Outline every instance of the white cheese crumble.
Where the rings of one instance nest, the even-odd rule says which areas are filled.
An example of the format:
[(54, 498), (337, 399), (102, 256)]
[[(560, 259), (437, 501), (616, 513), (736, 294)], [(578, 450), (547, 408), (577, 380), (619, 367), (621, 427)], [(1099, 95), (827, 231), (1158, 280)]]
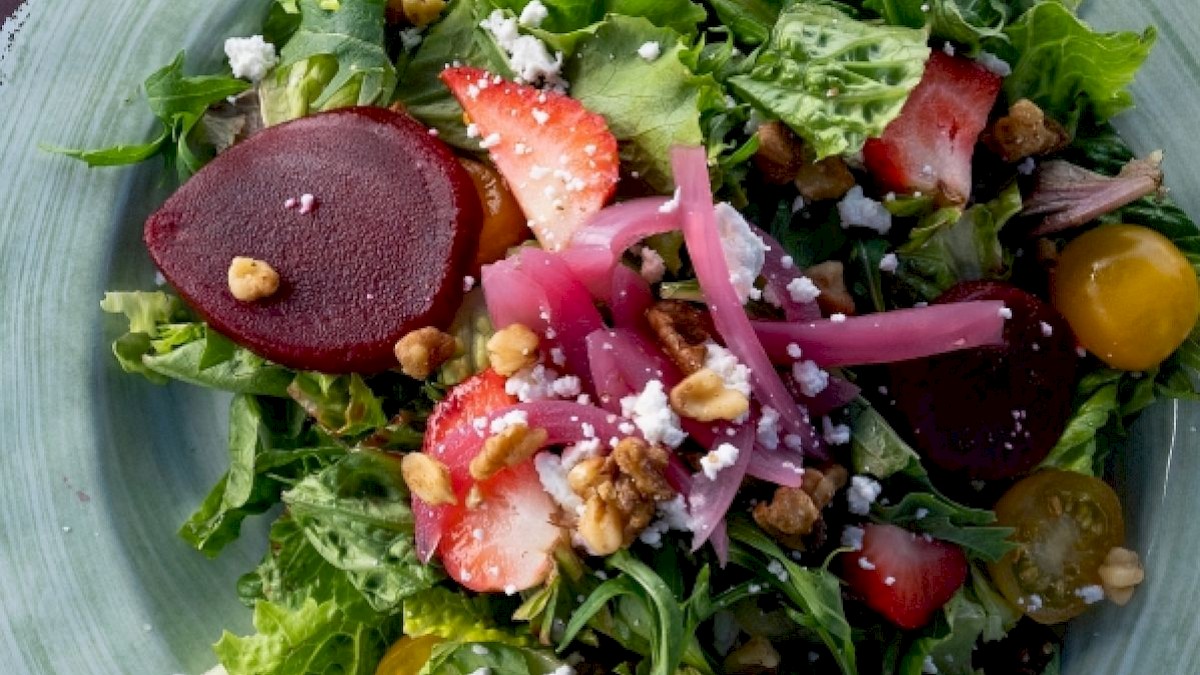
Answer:
[(534, 108), (531, 113), (538, 125), (544, 125), (550, 118), (549, 114), (542, 110), (537, 108)]
[(887, 234), (892, 224), (892, 217), (890, 212), (878, 201), (865, 196), (861, 186), (855, 185), (837, 205), (842, 227), (847, 228), (854, 226), (864, 227), (875, 231), (881, 234)]
[(841, 546), (857, 551), (863, 550), (863, 539), (865, 532), (863, 528), (851, 525), (848, 525), (843, 529), (840, 541)]
[(487, 667), (481, 667), (467, 674), (468, 675), (491, 675), (491, 669)]
[(834, 313), (830, 315), (829, 320), (834, 323), (844, 323), (847, 319), (847, 315), (843, 313)]
[(416, 49), (423, 41), (422, 28), (416, 26), (403, 29), (398, 33), (401, 41), (401, 45), (404, 51), (410, 52)]
[(897, 255), (894, 253), (887, 253), (880, 259), (879, 266), (880, 271), (887, 273), (894, 273), (897, 271), (899, 263)]
[(661, 52), (660, 44), (656, 41), (647, 41), (640, 46), (637, 51), (638, 56), (648, 61), (654, 61), (660, 56)]
[(679, 207), (681, 191), (677, 186), (671, 199), (663, 203), (658, 209), (659, 213), (667, 214), (674, 213)]
[(642, 433), (646, 441), (652, 444), (664, 444), (671, 448), (678, 447), (686, 436), (680, 427), (680, 418), (671, 408), (662, 382), (658, 380), (650, 380), (639, 394), (627, 396), (621, 399), (622, 416), (631, 420)]
[(752, 231), (748, 223), (739, 212), (726, 202), (720, 202), (715, 207), (716, 223), (726, 263), (729, 269), (730, 281), (741, 303), (761, 295), (753, 286), (765, 263), (766, 245), (760, 237)]
[(792, 376), (799, 385), (803, 395), (807, 397), (815, 397), (827, 388), (829, 381), (829, 373), (823, 370), (814, 362), (810, 360), (804, 360), (793, 364)]
[(749, 397), (751, 393), (750, 369), (741, 363), (733, 353), (724, 347), (715, 343), (710, 342), (706, 345), (706, 356), (704, 367), (712, 371), (721, 377), (726, 387)]
[(548, 11), (544, 4), (538, 0), (533, 0), (524, 7), (517, 21), (522, 25), (532, 27), (538, 27), (548, 16)]
[(489, 431), (493, 434), (500, 434), (512, 426), (528, 426), (528, 416), (526, 412), (521, 410), (514, 410), (506, 414), (491, 421)]
[(471, 647), (472, 652), (477, 655), (484, 656), (489, 654), (490, 652), (486, 646), (479, 644), (473, 644)]
[(976, 59), (977, 63), (994, 74), (1000, 77), (1006, 77), (1011, 75), (1012, 70), (1010, 64), (990, 52), (982, 51)]
[(262, 35), (255, 35), (247, 38), (232, 37), (227, 39), (224, 44), (224, 51), (228, 59), (234, 77), (243, 78), (256, 83), (265, 77), (266, 73), (278, 63), (278, 59), (274, 45), (265, 41)]
[(644, 529), (638, 537), (642, 542), (656, 548), (661, 547), (663, 534), (670, 530), (681, 531), (692, 531), (692, 521), (684, 496), (677, 494), (673, 499), (659, 502), (656, 506), (657, 519)]
[(787, 583), (788, 579), (788, 574), (782, 563), (777, 560), (772, 559), (768, 565), (767, 570), (768, 572), (776, 577), (783, 583)]
[[(936, 665), (933, 661), (932, 656), (926, 655), (924, 658), (922, 665), (922, 675), (937, 675), (939, 671)], [(927, 5), (922, 5), (923, 11), (927, 11)]]
[(793, 302), (803, 304), (807, 304), (815, 301), (819, 296), (821, 292), (814, 282), (807, 276), (800, 276), (787, 284), (786, 288)]
[(715, 481), (720, 471), (735, 464), (738, 458), (739, 452), (737, 447), (728, 443), (723, 443), (703, 456), (700, 460), (701, 467), (704, 474), (709, 480)]
[(581, 394), (581, 382), (577, 376), (567, 376), (559, 377), (557, 372), (539, 363), (531, 367), (523, 368), (509, 377), (505, 384), (506, 393), (515, 396), (522, 402), (526, 402), (559, 398), (573, 398)]
[(645, 246), (640, 251), (641, 262), (640, 269), (640, 276), (648, 283), (652, 284), (660, 282), (663, 278), (666, 270), (663, 258), (652, 248)]
[(1053, 327), (1049, 324), (1047, 322), (1041, 321), (1039, 325), (1041, 333), (1044, 337), (1051, 337), (1053, 334)]
[(866, 515), (870, 514), (870, 508), (882, 492), (882, 487), (878, 481), (866, 476), (856, 475), (851, 478), (851, 484), (847, 494), (848, 510), (857, 515)]
[(1006, 306), (1002, 306), (997, 312), (1000, 317), (1006, 320), (1011, 319), (1013, 316), (1012, 310)]
[(793, 359), (800, 359), (802, 356), (802, 350), (798, 344), (794, 343), (789, 343), (786, 347), (786, 352), (789, 357)]
[(1043, 607), (1043, 600), (1040, 595), (1032, 594), (1024, 601), (1024, 606), (1028, 612), (1035, 612), (1040, 611)]
[(506, 16), (502, 10), (496, 9), (479, 25), (491, 33), (500, 47), (508, 54), (511, 67), (521, 82), (537, 85), (541, 83), (551, 87), (563, 90), (567, 89), (567, 82), (560, 75), (563, 64), (563, 53), (558, 51), (552, 58), (545, 44), (535, 37), (520, 34), (517, 19)]
[(956, 50), (954, 45), (949, 42), (944, 42), (942, 49), (945, 54), (949, 56), (955, 56)]
[(869, 571), (876, 570), (877, 566), (865, 556), (858, 557), (858, 566), (863, 569)]
[(778, 411), (769, 406), (763, 406), (756, 428), (756, 439), (758, 443), (768, 450), (774, 450), (779, 447), (780, 439), (780, 431), (779, 427), (780, 415)]
[(1036, 168), (1036, 162), (1033, 157), (1027, 157), (1018, 164), (1016, 168), (1019, 174), (1024, 175), (1029, 175), (1033, 174)]
[(851, 432), (849, 427), (844, 424), (835, 424), (827, 417), (822, 417), (823, 439), (830, 445), (843, 445), (849, 443), (851, 438)]
[(1089, 585), (1076, 589), (1073, 593), (1087, 604), (1093, 604), (1099, 602), (1104, 599), (1104, 592), (1102, 587), (1098, 585)]

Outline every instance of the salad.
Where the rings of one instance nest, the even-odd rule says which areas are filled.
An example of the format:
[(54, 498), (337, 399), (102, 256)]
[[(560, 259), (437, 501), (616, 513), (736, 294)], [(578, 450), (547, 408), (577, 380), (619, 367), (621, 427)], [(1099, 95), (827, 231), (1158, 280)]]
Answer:
[(145, 80), (146, 99), (162, 124), (150, 142), (95, 150), (56, 149), (98, 167), (163, 158), (179, 187), (146, 223), (143, 240), (161, 275), (159, 288), (108, 292), (100, 308), (128, 320), (112, 351), (123, 369), (159, 384), (174, 380), (230, 393), (228, 471), (179, 532), (201, 554), (216, 557), (254, 516), (274, 518), (262, 563), (241, 578), (235, 592), (253, 613), (254, 634), (223, 633), (213, 649), (229, 674), (847, 673), (1058, 673), (1064, 624), (1100, 602), (1129, 603), (1145, 574), (1127, 539), (1119, 497), (1103, 479), (1131, 421), (1156, 399), (1197, 397), (1200, 232), (1162, 189), (1161, 152), (1136, 158), (1108, 122), (1133, 103), (1126, 89), (1152, 47), (1156, 32), (1094, 32), (1061, 0), (604, 0), (275, 0), (255, 36), (228, 36), (221, 73), (188, 75), (183, 54)]

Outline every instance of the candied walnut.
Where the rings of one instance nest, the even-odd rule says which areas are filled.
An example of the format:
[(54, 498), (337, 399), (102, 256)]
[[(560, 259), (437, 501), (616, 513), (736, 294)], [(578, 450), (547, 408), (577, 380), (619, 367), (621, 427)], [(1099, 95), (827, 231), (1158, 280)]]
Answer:
[(994, 152), (1007, 162), (1014, 163), (1031, 156), (1048, 154), (1064, 148), (1070, 141), (1070, 135), (1058, 122), (1046, 116), (1038, 106), (1028, 99), (1021, 99), (1010, 106), (1009, 113), (995, 122), (982, 136), (983, 142)]
[(436, 21), (444, 10), (447, 4), (447, 0), (387, 0), (387, 19), (389, 23), (402, 23), (406, 22), (415, 26), (422, 27)]
[(536, 333), (522, 324), (511, 324), (493, 335), (488, 341), (487, 348), (490, 366), (500, 374), (507, 377), (525, 368), (534, 366), (538, 361), (540, 340)]
[(455, 356), (459, 349), (459, 344), (456, 338), (433, 327), (426, 327), (407, 333), (395, 344), (394, 351), (403, 373), (415, 379), (423, 380), (427, 378), (443, 364)]
[(802, 197), (808, 201), (818, 201), (841, 198), (856, 184), (856, 180), (843, 159), (837, 156), (831, 156), (815, 162), (805, 163), (796, 175), (794, 182)]
[(449, 469), (443, 463), (432, 457), (423, 453), (409, 453), (402, 458), (401, 467), (403, 479), (413, 494), (426, 503), (432, 506), (457, 504), (457, 499), (452, 489)]
[(1105, 594), (1114, 603), (1121, 606), (1126, 605), (1132, 598), (1135, 588), (1144, 581), (1145, 573), (1137, 553), (1121, 547), (1114, 547), (1107, 554), (1104, 562), (1099, 569), (1099, 574)]
[(279, 274), (265, 261), (239, 256), (232, 259), (228, 272), (228, 284), (231, 294), (239, 301), (250, 302), (269, 297), (277, 292), (280, 284)]
[(851, 315), (855, 314), (856, 310), (854, 300), (845, 283), (843, 262), (830, 260), (813, 266), (805, 270), (805, 275), (816, 285), (820, 292), (817, 298), (817, 302), (824, 315), (830, 315), (836, 313)]
[(731, 675), (762, 675), (776, 672), (781, 663), (781, 655), (773, 646), (768, 638), (761, 636), (754, 636), (729, 654), (724, 661), (725, 672)]
[(547, 443), (548, 433), (544, 428), (530, 429), (526, 424), (513, 424), (486, 440), (481, 451), (469, 463), (469, 474), (476, 480), (486, 480), (505, 468), (517, 465), (527, 460)]
[(655, 514), (657, 503), (671, 499), (675, 494), (666, 481), (664, 474), (668, 461), (667, 451), (636, 438), (627, 438), (620, 441), (608, 457), (593, 457), (578, 463), (568, 474), (568, 484), (584, 501), (584, 509), (576, 524), (577, 532), (592, 555), (607, 555), (631, 544), (636, 536), (649, 525)]
[(674, 300), (665, 300), (658, 302), (645, 312), (648, 322), (666, 353), (680, 368), (684, 373), (689, 375), (703, 368), (707, 354), (706, 344), (712, 340), (704, 312), (698, 308), (686, 302)]
[(830, 503), (837, 491), (846, 485), (848, 474), (844, 468), (835, 464), (822, 471), (811, 468), (805, 468), (802, 485), (798, 488), (782, 487), (777, 488), (771, 501), (757, 503), (752, 514), (754, 519), (764, 531), (786, 546), (795, 549), (804, 549), (804, 537), (813, 533), (821, 518), (821, 511)]
[(749, 399), (744, 393), (726, 387), (723, 379), (715, 372), (707, 368), (702, 368), (687, 377), (672, 388), (669, 397), (672, 409), (681, 416), (704, 422), (719, 420), (734, 420), (749, 412)]
[(768, 183), (783, 185), (792, 180), (804, 164), (804, 148), (802, 142), (782, 121), (775, 120), (766, 122), (759, 126), (756, 132), (759, 140), (759, 146), (753, 158), (754, 163)]

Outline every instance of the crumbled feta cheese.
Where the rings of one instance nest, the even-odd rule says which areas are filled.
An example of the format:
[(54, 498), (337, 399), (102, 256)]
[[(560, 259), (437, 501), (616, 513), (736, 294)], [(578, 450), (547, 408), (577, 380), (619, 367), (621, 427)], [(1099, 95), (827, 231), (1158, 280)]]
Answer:
[(1011, 309), (1003, 305), (997, 312), (1000, 317), (1007, 320), (1012, 318), (1013, 314)]
[(1018, 164), (1016, 168), (1019, 174), (1024, 175), (1030, 175), (1036, 170), (1036, 161), (1031, 157), (1027, 157)]
[(779, 447), (780, 439), (779, 426), (780, 416), (778, 411), (769, 406), (763, 406), (756, 428), (756, 439), (758, 443), (768, 450), (774, 450)]
[(501, 141), (501, 137), (499, 133), (493, 132), (479, 142), (480, 148), (486, 150), (499, 145)]
[(660, 44), (656, 41), (649, 41), (644, 43), (638, 48), (637, 53), (642, 59), (649, 61), (654, 61), (660, 56), (661, 52)]
[(862, 550), (865, 531), (863, 528), (851, 525), (848, 525), (843, 529), (840, 541), (841, 546), (849, 548), (856, 551)]
[[(466, 127), (465, 132), (467, 137), (472, 139), (477, 138), (481, 135), (477, 125), (474, 123), (469, 123)], [(536, 164), (534, 169), (537, 169)]]
[(914, 513), (914, 518), (918, 520), (923, 519), (929, 515), (929, 510), (925, 508), (918, 508)]
[(846, 314), (842, 313), (834, 313), (830, 315), (829, 320), (834, 323), (844, 323), (847, 319)]
[(954, 56), (956, 52), (954, 45), (950, 42), (946, 41), (943, 45), (942, 49), (945, 54), (949, 56)]
[(797, 343), (789, 343), (786, 348), (786, 352), (789, 357), (793, 359), (800, 359), (802, 356), (802, 350)]
[(810, 360), (803, 360), (793, 364), (792, 373), (793, 377), (800, 387), (802, 394), (807, 397), (815, 397), (827, 388), (829, 381), (829, 373), (823, 370), (814, 362)]
[(531, 114), (534, 118), (538, 125), (544, 125), (550, 118), (549, 114), (542, 110), (538, 108), (534, 108)]
[(641, 277), (648, 283), (652, 284), (657, 283), (662, 280), (666, 270), (663, 258), (652, 248), (645, 246), (640, 251), (641, 262), (640, 271)]
[(889, 587), (895, 585), (897, 579), (893, 576), (886, 576), (883, 581), (884, 584)]
[(800, 276), (787, 284), (786, 288), (793, 302), (804, 304), (814, 302), (819, 296), (821, 291), (809, 277), (805, 276)]
[(299, 213), (304, 214), (312, 212), (315, 208), (316, 202), (315, 198), (312, 194), (306, 193), (299, 198)]
[(710, 451), (700, 459), (702, 471), (707, 478), (715, 481), (720, 471), (735, 464), (738, 458), (739, 452), (737, 447), (728, 443), (722, 443), (716, 448)]
[(463, 292), (466, 293), (472, 290), (476, 283), (476, 279), (472, 276), (468, 275), (463, 277), (463, 285), (462, 283)]
[(856, 185), (849, 191), (837, 205), (842, 227), (847, 228), (854, 226), (866, 227), (881, 234), (887, 234), (892, 224), (892, 217), (890, 212), (878, 201), (865, 196), (861, 186)]
[[(937, 667), (933, 661), (932, 656), (926, 655), (924, 658), (922, 665), (922, 675), (937, 675), (939, 671)], [(922, 5), (923, 11), (928, 11), (928, 5)]]
[(743, 304), (755, 294), (754, 283), (758, 277), (765, 263), (766, 244), (750, 227), (748, 223), (736, 209), (726, 202), (720, 202), (715, 207), (716, 222), (725, 260), (730, 272), (730, 281)]
[(767, 571), (784, 583), (787, 583), (789, 576), (787, 571), (784, 567), (782, 563), (777, 560), (772, 559), (768, 565)]
[(502, 10), (496, 9), (479, 25), (492, 34), (496, 42), (509, 56), (510, 66), (520, 80), (535, 85), (541, 83), (556, 88), (566, 90), (567, 84), (560, 74), (563, 64), (563, 53), (558, 51), (552, 58), (545, 44), (535, 37), (520, 34), (518, 28), (518, 20), (507, 16)]
[(805, 205), (805, 201), (803, 196), (799, 195), (792, 202), (791, 211), (793, 214), (797, 213), (803, 209)]
[(270, 69), (277, 65), (278, 59), (274, 45), (265, 41), (262, 35), (256, 35), (246, 38), (231, 37), (224, 42), (224, 50), (234, 76), (256, 82), (260, 81)]
[(647, 441), (652, 444), (664, 444), (671, 448), (678, 447), (686, 436), (680, 427), (680, 418), (671, 408), (662, 382), (658, 380), (650, 380), (639, 394), (627, 396), (621, 399), (622, 415), (634, 422)]
[(878, 481), (866, 476), (856, 475), (851, 478), (851, 484), (847, 494), (849, 512), (859, 515), (866, 515), (870, 514), (870, 508), (882, 492), (882, 487)]
[(849, 427), (843, 424), (835, 424), (827, 417), (822, 417), (823, 439), (830, 445), (843, 445), (850, 442), (851, 434)]
[(532, 27), (538, 27), (548, 16), (548, 11), (544, 4), (539, 0), (533, 0), (522, 9), (518, 22), (522, 25)]
[(692, 530), (692, 521), (684, 495), (677, 494), (674, 498), (656, 503), (656, 510), (657, 518), (638, 536), (641, 541), (656, 548), (661, 545), (662, 535), (671, 530), (684, 532)]
[(1010, 64), (990, 52), (982, 51), (976, 59), (976, 62), (994, 74), (1000, 77), (1006, 77), (1011, 75), (1012, 70)]
[(584, 505), (582, 500), (570, 487), (567, 476), (570, 469), (564, 462), (564, 458), (551, 452), (542, 452), (535, 455), (534, 465), (543, 489), (556, 503), (569, 513), (573, 512)]
[[(673, 213), (677, 210), (679, 205), (681, 192), (679, 187), (676, 187), (675, 191), (671, 199), (663, 203), (658, 209), (659, 212), (665, 214)], [(594, 153), (594, 146), (589, 146), (593, 148)]]
[(881, 257), (879, 265), (880, 271), (887, 273), (894, 273), (897, 271), (899, 262), (896, 253), (888, 253)]
[(1025, 601), (1024, 605), (1027, 612), (1035, 612), (1040, 611), (1043, 607), (1043, 600), (1039, 594), (1031, 594)]
[(473, 644), (471, 647), (472, 652), (477, 655), (484, 656), (489, 654), (490, 652), (486, 646), (479, 644)]
[(876, 570), (877, 566), (865, 556), (858, 557), (858, 563), (859, 567), (865, 570), (869, 571)]
[(1093, 604), (1099, 602), (1104, 599), (1104, 591), (1102, 587), (1098, 585), (1089, 585), (1076, 589), (1073, 593), (1087, 604)]
[(1051, 337), (1053, 334), (1053, 327), (1049, 324), (1047, 322), (1041, 321), (1039, 325), (1041, 333), (1044, 337)]
[(581, 380), (576, 376), (563, 376), (555, 379), (551, 385), (551, 389), (556, 397), (561, 398), (573, 398), (581, 394), (582, 390), (581, 385)]
[(704, 367), (712, 371), (721, 377), (726, 387), (749, 397), (751, 393), (750, 377), (751, 373), (750, 369), (741, 363), (733, 353), (724, 347), (710, 341), (706, 345), (706, 356)]
[(565, 365), (566, 361), (565, 353), (561, 347), (555, 347), (550, 350), (550, 358), (552, 363), (557, 366), (561, 366)]
[(511, 427), (524, 425), (528, 426), (528, 416), (526, 412), (521, 410), (515, 410), (493, 420), (492, 419), (489, 429), (492, 434), (499, 434)]
[(420, 45), (423, 40), (422, 32), (422, 28), (416, 26), (403, 29), (398, 33), (401, 41), (401, 45), (404, 51), (409, 52), (413, 51)]

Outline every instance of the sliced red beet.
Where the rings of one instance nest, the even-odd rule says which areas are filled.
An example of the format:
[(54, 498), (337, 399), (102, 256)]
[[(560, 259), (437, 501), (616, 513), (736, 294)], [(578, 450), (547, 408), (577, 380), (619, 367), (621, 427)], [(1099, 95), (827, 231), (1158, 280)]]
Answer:
[[(378, 108), (350, 108), (324, 113), (269, 128), (218, 156), (179, 189), (145, 224), (144, 239), (153, 259), (172, 286), (216, 330), (267, 359), (289, 367), (327, 372), (375, 372), (394, 366), (393, 344), (405, 333), (424, 326), (447, 326), (460, 303), (464, 275), (473, 257), (481, 221), (480, 205), (470, 178), (444, 144), (429, 135), (422, 125), (406, 116)], [(252, 303), (235, 300), (228, 287), (227, 271), (235, 255), (264, 260), (281, 275), (277, 293)]]
[(1060, 436), (1069, 417), (1077, 359), (1074, 337), (1064, 319), (1052, 307), (1010, 284), (997, 282), (961, 282), (936, 299), (937, 304), (978, 300), (1002, 300), (1011, 316), (1005, 322), (1002, 345), (972, 349), (896, 364), (890, 368), (896, 405), (910, 423), (914, 442), (928, 459), (943, 469), (973, 478), (990, 480), (1016, 476), (1029, 470), (1047, 455)]

